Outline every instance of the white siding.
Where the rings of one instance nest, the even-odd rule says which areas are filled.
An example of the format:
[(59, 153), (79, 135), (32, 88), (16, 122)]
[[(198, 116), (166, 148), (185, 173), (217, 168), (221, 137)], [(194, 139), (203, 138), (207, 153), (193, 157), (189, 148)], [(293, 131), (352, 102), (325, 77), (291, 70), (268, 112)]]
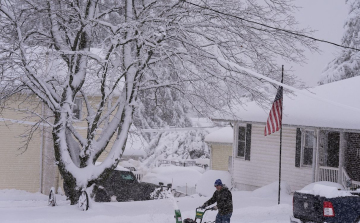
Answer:
[[(279, 180), (279, 142), (280, 132), (277, 132), (265, 137), (264, 134), (264, 125), (252, 125), (251, 152), (250, 161), (245, 161), (244, 159), (234, 158), (234, 181), (236, 184), (237, 188), (244, 190), (252, 190), (265, 185), (275, 182)], [(282, 149), (282, 180), (288, 183), (291, 187), (292, 191), (300, 189), (304, 186), (312, 182), (312, 167), (305, 167), (299, 168), (295, 167), (295, 162), (296, 128), (285, 127), (283, 128)]]

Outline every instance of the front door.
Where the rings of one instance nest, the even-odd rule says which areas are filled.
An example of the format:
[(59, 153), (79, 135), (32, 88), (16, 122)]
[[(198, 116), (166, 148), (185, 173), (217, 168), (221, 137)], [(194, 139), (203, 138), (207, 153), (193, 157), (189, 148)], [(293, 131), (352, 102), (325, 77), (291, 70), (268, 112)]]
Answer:
[(347, 149), (345, 155), (345, 165), (347, 173), (352, 180), (356, 181), (360, 181), (360, 134), (358, 133), (348, 133), (347, 144)]
[(339, 167), (339, 157), (340, 139), (340, 133), (338, 132), (329, 132), (328, 134), (328, 138), (327, 157), (327, 166), (332, 167)]

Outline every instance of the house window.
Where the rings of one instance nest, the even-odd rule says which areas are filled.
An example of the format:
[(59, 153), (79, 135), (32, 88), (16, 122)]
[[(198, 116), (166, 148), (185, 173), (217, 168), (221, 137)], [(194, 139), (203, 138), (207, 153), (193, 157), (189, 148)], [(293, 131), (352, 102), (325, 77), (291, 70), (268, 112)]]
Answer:
[(82, 99), (80, 98), (75, 98), (73, 109), (73, 117), (76, 119), (81, 119), (82, 102)]
[(238, 145), (237, 156), (239, 157), (243, 157), (245, 156), (246, 138), (246, 127), (239, 126), (241, 127), (239, 127), (238, 138)]
[(305, 166), (310, 166), (312, 165), (313, 157), (313, 151), (315, 139), (314, 132), (310, 131), (305, 131), (304, 134), (303, 152), (302, 165)]

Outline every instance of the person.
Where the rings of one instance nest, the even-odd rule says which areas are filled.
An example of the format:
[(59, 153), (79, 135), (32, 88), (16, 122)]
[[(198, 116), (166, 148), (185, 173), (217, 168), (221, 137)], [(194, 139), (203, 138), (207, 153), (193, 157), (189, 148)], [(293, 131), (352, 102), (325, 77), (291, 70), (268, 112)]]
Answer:
[(230, 223), (230, 219), (232, 215), (233, 210), (232, 195), (232, 194), (228, 188), (224, 185), (222, 183), (221, 179), (217, 179), (214, 184), (216, 188), (216, 190), (211, 198), (200, 207), (200, 208), (204, 209), (208, 206), (214, 204), (215, 202), (218, 204), (211, 209), (216, 210), (218, 209), (218, 213), (216, 217), (216, 223)]

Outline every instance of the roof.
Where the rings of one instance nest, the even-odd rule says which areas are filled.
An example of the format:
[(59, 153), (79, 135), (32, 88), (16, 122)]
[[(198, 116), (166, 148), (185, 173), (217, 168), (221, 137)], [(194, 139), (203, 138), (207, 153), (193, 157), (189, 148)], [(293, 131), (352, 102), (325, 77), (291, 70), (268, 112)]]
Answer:
[(205, 136), (205, 142), (210, 142), (223, 143), (233, 143), (233, 131), (232, 127), (225, 127), (218, 130), (214, 131), (209, 134)]
[[(360, 76), (323, 85), (308, 89), (294, 91), (294, 95), (284, 95), (283, 108), (284, 106), (283, 124), (288, 125), (315, 127), (355, 130), (360, 130)], [(225, 120), (266, 123), (269, 112), (269, 109), (264, 109), (255, 102), (250, 102), (243, 105), (238, 105), (231, 108), (232, 115), (221, 113), (212, 116), (212, 119), (221, 120)]]

